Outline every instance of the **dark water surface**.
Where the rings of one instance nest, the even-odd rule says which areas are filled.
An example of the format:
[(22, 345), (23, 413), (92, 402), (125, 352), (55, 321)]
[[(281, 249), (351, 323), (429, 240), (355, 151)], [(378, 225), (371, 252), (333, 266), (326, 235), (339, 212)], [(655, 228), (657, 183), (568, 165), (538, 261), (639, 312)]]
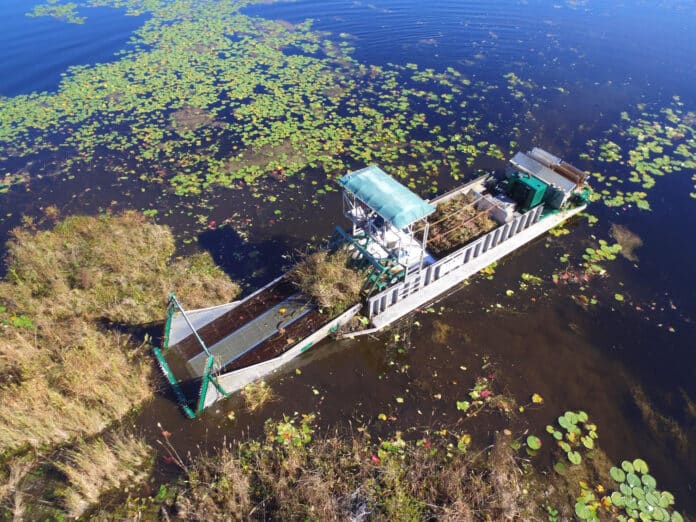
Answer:
[[(694, 228), (693, 171), (664, 176), (649, 193), (652, 212), (643, 212), (627, 205), (610, 209), (597, 201), (591, 210), (600, 220), (593, 228), (578, 219), (567, 236), (539, 239), (501, 262), (492, 280), (478, 277), (434, 306), (433, 313), (418, 313), (377, 337), (327, 342), (298, 360), (283, 376), (270, 381), (278, 399), (258, 413), (245, 414), (239, 396), (228, 400), (195, 421), (186, 421), (168, 395), (163, 393), (136, 423), (154, 437), (156, 421), (163, 423), (183, 449), (212, 446), (243, 432), (259, 433), (266, 417), (315, 411), (323, 427), (371, 425), (374, 432), (410, 427), (434, 427), (459, 420), (454, 402), (465, 399), (477, 376), (493, 374), (498, 391), (508, 391), (523, 405), (534, 392), (544, 396), (544, 408), (529, 408), (514, 424), (538, 434), (564, 410), (585, 409), (599, 426), (600, 444), (614, 460), (646, 458), (660, 486), (674, 492), (682, 509), (696, 514), (696, 453), (694, 449), (696, 384), (696, 284)], [(534, 80), (545, 108), (528, 118), (495, 101), (495, 91), (480, 108), (483, 117), (520, 126), (519, 147), (539, 145), (592, 172), (622, 171), (626, 166), (579, 159), (587, 140), (600, 138), (626, 108), (641, 103), (667, 106), (678, 95), (687, 110), (696, 110), (696, 4), (689, 2), (635, 2), (400, 1), (302, 1), (248, 6), (244, 14), (296, 23), (312, 17), (316, 30), (350, 34), (355, 58), (368, 65), (413, 63), (438, 70), (453, 67), (474, 80), (497, 81), (509, 71)], [(341, 219), (338, 193), (332, 192), (311, 205), (313, 174), (309, 174), (294, 195), (300, 203), (282, 203), (283, 217), (278, 218), (246, 190), (220, 189), (207, 196), (208, 219), (220, 223), (234, 211), (254, 224), (245, 238), (232, 228), (208, 230), (207, 224), (181, 214), (157, 218), (176, 229), (184, 249), (207, 248), (227, 271), (253, 288), (279, 273), (288, 255), (314, 237), (325, 237)], [(33, 4), (17, 0), (0, 3), (0, 96), (55, 90), (67, 67), (115, 60), (114, 52), (126, 48), (131, 33), (147, 19), (108, 8), (84, 9), (89, 18), (84, 25), (71, 25), (53, 19), (24, 17)], [(160, 208), (182, 201), (144, 182), (116, 183), (107, 171), (98, 171), (71, 179), (37, 178), (0, 196), (0, 237), (27, 215), (39, 215), (44, 205), (57, 204), (64, 214), (126, 208), (151, 209), (156, 194)], [(600, 304), (585, 309), (572, 299), (581, 291), (569, 285), (555, 285), (549, 281), (563, 252), (579, 252), (607, 235), (613, 223), (626, 226), (644, 240), (636, 262), (621, 257), (607, 267), (609, 278), (591, 281), (585, 293), (598, 295)], [(673, 432), (651, 430), (635, 401), (635, 390), (641, 388), (660, 416), (673, 419), (690, 445), (680, 450)], [(475, 440), (485, 443), (506, 421), (495, 413), (465, 421)], [(519, 292), (520, 273), (542, 275), (544, 286)], [(386, 425), (375, 420), (380, 412), (397, 418)], [(475, 167), (501, 168), (502, 163), (481, 161)], [(284, 187), (271, 185), (283, 202)], [(619, 292), (626, 297), (621, 304), (612, 297)], [(453, 180), (443, 180), (439, 189), (455, 184)], [(235, 422), (226, 416), (235, 410)]]

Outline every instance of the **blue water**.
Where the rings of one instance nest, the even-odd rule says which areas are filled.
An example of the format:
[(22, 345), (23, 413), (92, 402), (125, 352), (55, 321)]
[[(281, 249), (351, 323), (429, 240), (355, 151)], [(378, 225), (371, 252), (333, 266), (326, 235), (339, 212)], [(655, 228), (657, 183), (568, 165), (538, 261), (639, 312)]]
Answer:
[(125, 48), (132, 32), (142, 25), (145, 16), (124, 16), (125, 9), (85, 8), (78, 11), (80, 15), (88, 17), (84, 24), (74, 24), (48, 17), (29, 17), (25, 15), (40, 1), (12, 0), (1, 0), (0, 5), (0, 96), (12, 96), (40, 91), (56, 91), (62, 76), (70, 66), (91, 64), (115, 60), (114, 53)]
[[(244, 13), (296, 23), (311, 17), (317, 30), (350, 34), (356, 58), (366, 64), (411, 63), (440, 70), (453, 66), (471, 79), (498, 81), (508, 71), (535, 81), (542, 96), (556, 100), (530, 121), (488, 95), (485, 115), (499, 121), (521, 122), (527, 144), (546, 146), (574, 162), (594, 133), (618, 121), (620, 112), (639, 103), (666, 105), (677, 94), (689, 110), (696, 109), (696, 1), (666, 1), (661, 2), (497, 0), (370, 1), (302, 0), (246, 7)], [(633, 458), (648, 455), (670, 486), (686, 497), (695, 480), (692, 462), (684, 462), (645, 430), (626, 428), (641, 425), (630, 402), (628, 382), (638, 382), (656, 397), (680, 398), (682, 391), (696, 399), (696, 275), (693, 224), (696, 218), (691, 172), (661, 178), (649, 197), (654, 211), (647, 213), (607, 208), (597, 202), (592, 210), (602, 221), (593, 229), (584, 228), (565, 242), (581, 249), (589, 244), (587, 236), (606, 237), (611, 222), (626, 225), (643, 239), (637, 269), (623, 259), (609, 269), (630, 295), (640, 296), (643, 310), (612, 311), (611, 301), (595, 316), (570, 303), (569, 295), (548, 295), (546, 308), (527, 307), (507, 320), (480, 311), (488, 304), (505, 300), (504, 290), (517, 284), (521, 271), (533, 272), (544, 264), (544, 242), (538, 242), (512, 261), (505, 263), (493, 282), (463, 290), (444, 303), (453, 311), (448, 317), (458, 336), (480, 340), (477, 349), (497, 356), (516, 381), (509, 384), (514, 389), (532, 383), (536, 392), (548, 389), (547, 403), (557, 402), (559, 408), (585, 408), (594, 411), (600, 426), (607, 426), (601, 443), (612, 454)], [(146, 17), (126, 17), (123, 10), (104, 8), (82, 10), (88, 21), (80, 26), (46, 18), (29, 18), (24, 15), (35, 3), (22, 0), (0, 0), (0, 96), (57, 90), (62, 75), (70, 67), (114, 60)], [(74, 180), (71, 191), (56, 180), (0, 199), (1, 216), (12, 214), (0, 224), (0, 237), (25, 214), (38, 214), (46, 204), (57, 203), (64, 212), (96, 212), (115, 200), (139, 209), (161, 192), (161, 187), (136, 189), (126, 195), (108, 186), (108, 176)], [(288, 210), (308, 219), (301, 225), (287, 221), (254, 231), (243, 248), (234, 232), (215, 236), (229, 239), (229, 244), (199, 242), (219, 254), (215, 259), (239, 270), (243, 278), (259, 261), (234, 258), (251, 244), (274, 269), (286, 263), (281, 256), (304, 244), (313, 235), (324, 236), (339, 218), (338, 199), (334, 208)], [(381, 406), (374, 397), (399, 390), (381, 390), (366, 398), (352, 378), (376, 379), (384, 346), (380, 341), (360, 346), (359, 352), (327, 357), (302, 371), (333, 400), (324, 417), (352, 411), (354, 404), (375, 403), (375, 416)], [(210, 212), (219, 222), (231, 213), (230, 206), (257, 219), (259, 202), (245, 194), (231, 203), (226, 192), (212, 199)], [(303, 409), (292, 383), (282, 385), (291, 391), (278, 408)], [(413, 336), (434, 353), (427, 325)], [(459, 379), (459, 362), (438, 369), (441, 376), (452, 370), (451, 381)], [(192, 219), (170, 223), (183, 230), (201, 229)], [(689, 427), (694, 420), (676, 410), (669, 412)], [(423, 360), (409, 361), (413, 368), (426, 367), (431, 361), (419, 352)], [(605, 363), (617, 371), (605, 379)], [(558, 86), (571, 93), (558, 98)], [(667, 333), (667, 325), (676, 325), (676, 333)], [(681, 498), (694, 510), (696, 501)], [(623, 432), (610, 433), (615, 422)], [(595, 163), (595, 170), (610, 167)]]
[(373, 2), (331, 0), (322, 2), (300, 0), (250, 7), (245, 12), (296, 22), (309, 18), (314, 19), (317, 28), (337, 34), (343, 32), (353, 34), (358, 57), (369, 63), (381, 63), (411, 61), (431, 67), (454, 66), (485, 78), (499, 75), (501, 71), (524, 69), (542, 84), (580, 80), (590, 85), (608, 82), (638, 86), (650, 90), (651, 96), (666, 91), (681, 92), (693, 101), (696, 64), (692, 56), (696, 49), (696, 3), (686, 2), (681, 6), (661, 7), (652, 2), (628, 3), (604, 0), (577, 3), (588, 5), (572, 8), (570, 2), (558, 2), (505, 0), (492, 2), (437, 0), (427, 2), (386, 0)]

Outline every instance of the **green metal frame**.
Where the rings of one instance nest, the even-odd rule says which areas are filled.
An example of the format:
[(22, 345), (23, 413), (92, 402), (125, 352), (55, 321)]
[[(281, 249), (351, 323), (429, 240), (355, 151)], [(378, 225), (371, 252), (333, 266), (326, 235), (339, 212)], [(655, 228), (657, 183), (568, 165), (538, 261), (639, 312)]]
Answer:
[(172, 321), (175, 311), (175, 305), (174, 298), (175, 294), (173, 292), (169, 294), (169, 298), (167, 308), (167, 316), (165, 324), (163, 346), (165, 350), (169, 348), (169, 344), (171, 325)]
[[(367, 262), (372, 266), (372, 271), (367, 277), (361, 291), (370, 296), (376, 288), (379, 292), (394, 281), (404, 277), (406, 272), (406, 267), (399, 273), (385, 279), (385, 276), (390, 276), (389, 271), (395, 266), (399, 264), (394, 256), (388, 255), (386, 265), (382, 262), (376, 259), (366, 248), (369, 243), (370, 238), (366, 236), (356, 238), (350, 235), (339, 226), (335, 226), (335, 230), (337, 235), (345, 242), (350, 244), (356, 248)], [(361, 239), (366, 241), (364, 245), (360, 244)]]
[[(171, 370), (161, 350), (166, 351), (169, 347), (171, 325), (177, 306), (176, 298), (174, 293), (170, 293), (167, 309), (167, 316), (164, 330), (163, 349), (154, 348), (154, 354), (162, 370), (173, 389), (178, 400), (185, 414), (189, 419), (193, 419), (204, 410), (205, 399), (210, 383), (226, 398), (230, 396), (222, 387), (213, 374), (214, 357), (209, 355), (203, 375), (197, 404), (195, 412), (189, 406), (185, 396), (178, 381)], [(197, 336), (205, 351), (208, 352), (207, 348), (200, 337)]]
[(172, 387), (179, 402), (187, 417), (191, 419), (195, 418), (196, 414), (191, 409), (188, 405), (185, 397), (176, 378), (174, 376), (160, 349), (155, 346), (154, 353), (156, 358), (162, 370)]
[(217, 380), (212, 374), (212, 370), (214, 363), (214, 356), (209, 356), (207, 360), (201, 384), (196, 412), (196, 414), (200, 414), (205, 408), (205, 400), (210, 383), (212, 383), (219, 392), (226, 398), (227, 398), (231, 395), (225, 391), (217, 381)]

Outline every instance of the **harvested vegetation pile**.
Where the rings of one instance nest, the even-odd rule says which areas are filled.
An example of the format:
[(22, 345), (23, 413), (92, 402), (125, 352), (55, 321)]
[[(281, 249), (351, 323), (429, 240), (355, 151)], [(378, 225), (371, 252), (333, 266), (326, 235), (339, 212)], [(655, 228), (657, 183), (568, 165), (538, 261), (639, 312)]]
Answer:
[(365, 276), (363, 272), (350, 267), (350, 253), (344, 249), (332, 252), (322, 251), (304, 255), (303, 259), (293, 268), (289, 274), (291, 281), (305, 294), (313, 298), (321, 308), (337, 313), (358, 301)]
[(439, 204), (436, 211), (429, 217), (430, 229), (428, 243), (428, 249), (433, 253), (440, 256), (448, 254), (470, 241), (495, 228), (497, 224), (489, 215), (476, 209), (473, 204), (474, 197), (462, 194)]
[[(0, 284), (0, 405), (0, 453), (7, 456), (0, 463), (0, 483), (4, 471), (11, 474), (28, 450), (48, 451), (81, 438), (96, 436), (152, 396), (153, 384), (150, 359), (144, 355), (150, 346), (134, 339), (127, 331), (142, 324), (162, 320), (168, 292), (175, 288), (189, 307), (228, 301), (238, 293), (238, 288), (215, 265), (209, 255), (201, 254), (173, 262), (174, 238), (168, 228), (150, 223), (139, 213), (127, 212), (119, 216), (69, 217), (49, 230), (40, 231), (28, 226), (14, 230), (7, 246), (7, 276)], [(91, 502), (102, 485), (95, 479), (89, 492), (81, 491), (63, 504), (69, 513), (77, 513), (85, 502)], [(79, 466), (100, 460), (94, 454), (105, 448), (117, 455), (125, 446), (123, 440), (114, 444), (90, 443), (89, 456)], [(107, 459), (116, 468), (125, 461), (112, 455)], [(23, 480), (19, 480), (14, 492), (21, 494)], [(79, 474), (88, 473), (80, 467)]]

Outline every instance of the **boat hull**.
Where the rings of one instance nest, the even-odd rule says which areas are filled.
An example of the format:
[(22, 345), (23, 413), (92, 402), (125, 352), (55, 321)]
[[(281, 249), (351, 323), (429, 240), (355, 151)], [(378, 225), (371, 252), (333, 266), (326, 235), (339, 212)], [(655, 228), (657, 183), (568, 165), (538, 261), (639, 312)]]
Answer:
[[(428, 273), (424, 271), (422, 285), (414, 291), (406, 288), (408, 284), (418, 284), (418, 281), (406, 281), (388, 289), (368, 300), (368, 308), (373, 331), (383, 329), (404, 316), (427, 303), (432, 302), (446, 292), (492, 263), (497, 261), (584, 210), (587, 205), (581, 205), (574, 208), (560, 211), (546, 216), (522, 231), (472, 259), (451, 269), (447, 274), (427, 283)], [(466, 245), (443, 260), (445, 266), (449, 259), (455, 259), (458, 254), (471, 246)], [(437, 263), (428, 268), (434, 273), (438, 267)], [(346, 336), (355, 337), (363, 332), (357, 332)], [(403, 296), (411, 291), (410, 295)]]
[(291, 348), (282, 354), (272, 359), (247, 367), (221, 374), (216, 376), (217, 382), (222, 390), (218, 390), (215, 386), (208, 387), (204, 401), (204, 407), (208, 407), (224, 397), (241, 389), (253, 382), (279, 370), (293, 359), (307, 351), (351, 320), (362, 308), (362, 304), (357, 304), (325, 324), (319, 329), (297, 343)]

